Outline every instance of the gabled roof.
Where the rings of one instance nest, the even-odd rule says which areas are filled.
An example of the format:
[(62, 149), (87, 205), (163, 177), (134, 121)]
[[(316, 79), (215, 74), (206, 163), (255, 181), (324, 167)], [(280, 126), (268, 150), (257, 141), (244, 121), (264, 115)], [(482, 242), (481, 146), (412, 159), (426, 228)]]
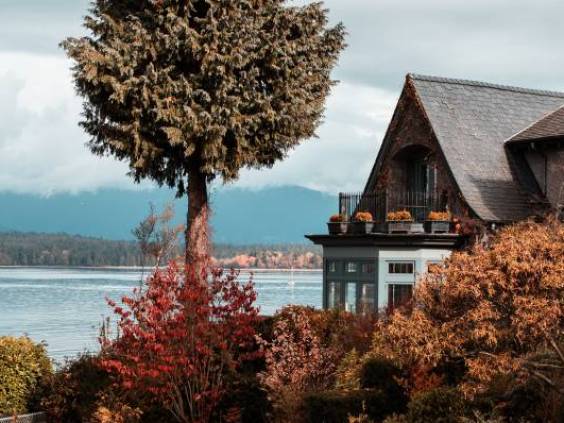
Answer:
[(517, 173), (520, 169), (512, 168), (510, 154), (504, 147), (505, 141), (518, 132), (538, 121), (543, 117), (564, 105), (564, 93), (534, 90), (469, 81), (410, 74), (407, 78), (407, 84), (412, 84), (446, 159), (456, 183), (469, 207), (482, 219), (488, 221), (512, 221), (525, 218), (532, 214), (528, 196), (519, 184)]
[(522, 131), (515, 135), (508, 141), (509, 143), (530, 141), (543, 139), (543, 140), (559, 138), (564, 138), (564, 106), (551, 113), (550, 113)]

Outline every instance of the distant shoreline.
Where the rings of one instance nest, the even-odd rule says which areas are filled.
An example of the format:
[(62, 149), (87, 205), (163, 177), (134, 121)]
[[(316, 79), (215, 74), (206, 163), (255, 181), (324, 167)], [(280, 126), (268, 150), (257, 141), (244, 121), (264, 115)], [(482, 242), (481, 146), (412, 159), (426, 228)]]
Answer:
[[(59, 269), (74, 270), (111, 270), (144, 271), (151, 270), (151, 267), (125, 266), (21, 266), (15, 265), (11, 266), (1, 265), (0, 270), (7, 269), (7, 270), (16, 269), (40, 269), (55, 270)], [(261, 273), (262, 272), (282, 272), (286, 273), (295, 272), (321, 272), (322, 268), (314, 269), (306, 269), (296, 268), (292, 269), (284, 268), (234, 268), (234, 270), (245, 272)], [(225, 270), (230, 270), (230, 268), (225, 268)]]

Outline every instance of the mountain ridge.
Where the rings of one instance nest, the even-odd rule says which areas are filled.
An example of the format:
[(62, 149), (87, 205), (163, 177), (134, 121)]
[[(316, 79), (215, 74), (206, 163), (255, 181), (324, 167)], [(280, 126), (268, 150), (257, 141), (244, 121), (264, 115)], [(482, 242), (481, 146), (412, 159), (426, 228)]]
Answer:
[[(175, 223), (183, 223), (186, 212), (186, 199), (175, 199), (174, 191), (163, 189), (132, 191), (107, 189), (94, 192), (71, 194), (58, 194), (48, 197), (25, 194), (0, 193), (0, 231), (32, 232), (53, 234), (60, 233), (113, 240), (133, 240), (131, 230), (148, 214), (150, 202), (159, 210), (169, 203), (173, 203), (176, 211)], [(252, 190), (233, 188), (214, 190), (211, 196), (212, 212), (211, 223), (214, 243), (242, 245), (257, 244), (296, 243), (307, 244), (303, 234), (324, 231), (325, 220), (336, 208), (336, 197), (320, 192), (298, 187), (287, 186)]]

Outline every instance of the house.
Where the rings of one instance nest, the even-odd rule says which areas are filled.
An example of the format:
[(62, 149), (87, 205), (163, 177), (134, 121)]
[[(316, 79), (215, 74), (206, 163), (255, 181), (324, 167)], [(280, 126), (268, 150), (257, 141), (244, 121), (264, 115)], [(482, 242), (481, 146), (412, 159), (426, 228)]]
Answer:
[[(339, 195), (339, 217), (346, 222), (330, 224), (331, 234), (307, 235), (308, 239), (322, 246), (324, 255), (323, 302), (325, 308), (342, 308), (354, 312), (366, 312), (400, 305), (409, 299), (417, 279), (439, 262), (469, 242), (470, 235), (481, 231), (485, 234), (499, 226), (564, 208), (564, 93), (535, 90), (470, 81), (409, 74), (363, 193)], [(369, 212), (368, 219), (375, 223), (349, 223), (358, 212)], [(427, 221), (431, 212), (440, 219), (456, 218), (460, 223)], [(407, 218), (412, 221), (388, 221)]]

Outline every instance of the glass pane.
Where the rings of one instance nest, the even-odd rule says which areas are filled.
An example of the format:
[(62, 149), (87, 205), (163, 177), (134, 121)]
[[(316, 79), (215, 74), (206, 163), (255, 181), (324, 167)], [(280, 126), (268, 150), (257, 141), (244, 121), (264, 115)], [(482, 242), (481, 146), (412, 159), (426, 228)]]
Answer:
[(352, 313), (356, 313), (356, 307), (357, 299), (356, 290), (357, 284), (355, 283), (347, 283), (347, 286), (345, 294), (345, 310)]
[(358, 268), (357, 263), (355, 262), (347, 262), (346, 265), (346, 272), (349, 273), (356, 273)]
[(372, 313), (376, 311), (375, 304), (375, 284), (363, 284), (361, 287), (361, 291), (359, 305), (360, 309), (359, 312), (363, 314), (367, 314)]
[(413, 262), (391, 262), (393, 263), (389, 263), (389, 268), (388, 272), (391, 274), (413, 274), (414, 272), (414, 266)]
[(369, 274), (374, 273), (375, 267), (373, 263), (363, 263), (362, 266), (362, 273), (364, 273)]
[(392, 284), (388, 286), (388, 307), (392, 309), (407, 304), (411, 300), (413, 291), (413, 285), (402, 284), (398, 284), (394, 285)]
[(328, 265), (328, 271), (329, 273), (333, 273), (337, 272), (337, 262), (335, 261), (328, 261), (327, 267)]
[(340, 308), (341, 298), (341, 282), (328, 282), (327, 304), (329, 309)]

